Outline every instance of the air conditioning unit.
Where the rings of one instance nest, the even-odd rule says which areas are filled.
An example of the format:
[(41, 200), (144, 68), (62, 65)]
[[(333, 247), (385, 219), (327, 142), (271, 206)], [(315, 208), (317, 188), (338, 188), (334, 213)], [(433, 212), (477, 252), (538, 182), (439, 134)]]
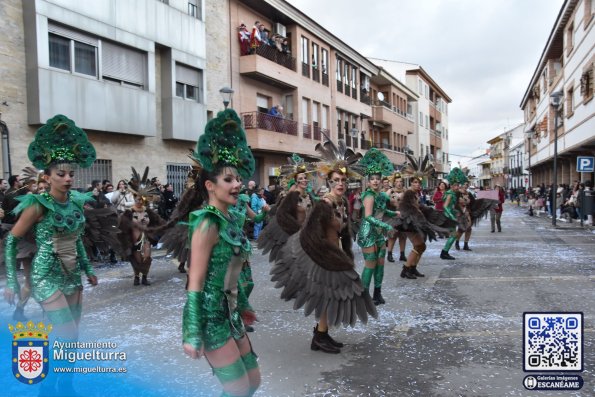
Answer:
[(286, 26), (283, 25), (279, 23), (275, 23), (274, 26), (274, 34), (277, 34), (283, 37), (287, 37), (286, 34)]

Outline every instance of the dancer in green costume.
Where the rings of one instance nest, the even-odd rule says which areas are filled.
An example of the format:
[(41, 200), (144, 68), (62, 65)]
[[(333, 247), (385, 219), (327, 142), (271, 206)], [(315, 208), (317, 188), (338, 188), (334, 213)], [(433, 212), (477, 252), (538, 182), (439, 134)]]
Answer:
[[(88, 140), (86, 133), (65, 116), (59, 114), (48, 120), (46, 124), (37, 130), (34, 141), (29, 145), (28, 156), (35, 167), (44, 170), (44, 180), (50, 184), (49, 190), (41, 194), (30, 194), (19, 197), (20, 204), (13, 211), (21, 216), (6, 238), (5, 251), (7, 285), (3, 295), (10, 304), (20, 292), (16, 271), (17, 244), (33, 227), (37, 249), (31, 265), (30, 284), (32, 296), (42, 307), (54, 330), (54, 334), (58, 339), (74, 341), (78, 339), (79, 326), (82, 310), (82, 291), (81, 274), (85, 274), (90, 285), (97, 285), (97, 279), (83, 245), (82, 236), (85, 224), (83, 209), (85, 202), (92, 200), (91, 196), (71, 190), (77, 165), (83, 168), (91, 167), (97, 155), (93, 146)], [(55, 375), (43, 383), (44, 393), (72, 394), (72, 375)]]
[(386, 239), (385, 234), (393, 228), (381, 220), (384, 215), (395, 217), (397, 213), (386, 208), (387, 203), (390, 199), (388, 195), (381, 191), (381, 182), (382, 176), (390, 176), (394, 171), (394, 167), (383, 153), (373, 147), (367, 152), (358, 165), (365, 170), (364, 174), (368, 177), (368, 189), (360, 195), (363, 203), (362, 209), (363, 213), (361, 225), (357, 237), (357, 243), (362, 248), (365, 264), (361, 277), (364, 288), (368, 290), (373, 276), (374, 278), (374, 289), (373, 298), (375, 306), (386, 302), (381, 293), (381, 288), (384, 272), (384, 259), (386, 251)]
[[(460, 168), (455, 167), (450, 172), (446, 179), (449, 181), (450, 187), (443, 197), (444, 205), (444, 215), (455, 222), (457, 219), (458, 212), (456, 208), (457, 204), (457, 194), (460, 184), (467, 182), (467, 178)], [(440, 259), (451, 260), (456, 259), (448, 253), (457, 237), (456, 232), (456, 226), (451, 231), (450, 236), (447, 240), (443, 249), (440, 255)]]
[(245, 134), (241, 127), (241, 121), (233, 109), (226, 109), (208, 123), (194, 153), (194, 158), (202, 167), (195, 187), (208, 204), (201, 209), (189, 214), (190, 264), (188, 275), (187, 300), (183, 313), (183, 349), (191, 358), (199, 358), (204, 354), (223, 387), (223, 396), (251, 396), (260, 385), (260, 372), (256, 358), (245, 330), (245, 324), (250, 325), (256, 318), (248, 303), (245, 292), (238, 280), (244, 261), (250, 256), (251, 246), (242, 229), (243, 217), (231, 209), (237, 203), (241, 184), (240, 178), (249, 178), (254, 172), (254, 159), (246, 141)]

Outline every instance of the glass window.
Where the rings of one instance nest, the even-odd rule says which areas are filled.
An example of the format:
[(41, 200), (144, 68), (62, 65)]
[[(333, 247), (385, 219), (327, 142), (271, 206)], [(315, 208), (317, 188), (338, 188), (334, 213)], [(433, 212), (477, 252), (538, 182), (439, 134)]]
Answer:
[(302, 63), (304, 63), (308, 64), (308, 55), (309, 51), (308, 44), (308, 39), (304, 37), (301, 37), (302, 51)]
[(319, 47), (317, 44), (313, 43), (312, 46), (312, 66), (317, 68), (319, 65), (319, 60), (318, 58), (319, 54), (319, 50), (318, 52)]
[(49, 62), (50, 66), (61, 69), (70, 71), (70, 39), (69, 39), (50, 33), (49, 36)]
[(86, 44), (75, 41), (74, 44), (74, 48), (75, 72), (93, 76), (96, 76), (96, 47)]
[(186, 99), (198, 100), (198, 88), (190, 85), (186, 85)]
[(340, 58), (338, 57), (337, 56), (336, 63), (336, 79), (339, 81), (343, 80), (341, 78), (342, 62)]
[(324, 49), (322, 49), (322, 54), (321, 52), (322, 58), (322, 66), (321, 64), (323, 74), (327, 74), (328, 72), (327, 68), (328, 62), (328, 51)]
[(182, 83), (176, 82), (176, 96), (179, 97), (184, 97), (184, 84)]

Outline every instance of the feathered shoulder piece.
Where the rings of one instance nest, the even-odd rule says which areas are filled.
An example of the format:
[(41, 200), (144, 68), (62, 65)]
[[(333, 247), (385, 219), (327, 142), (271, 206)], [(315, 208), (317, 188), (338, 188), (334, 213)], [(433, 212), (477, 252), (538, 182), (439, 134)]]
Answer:
[(364, 170), (364, 174), (367, 176), (375, 174), (380, 174), (385, 177), (390, 175), (394, 172), (394, 168), (387, 156), (376, 148), (371, 148), (363, 157), (359, 162), (358, 165), (360, 167)]
[(401, 172), (401, 173), (404, 178), (418, 178), (421, 180), (427, 179), (433, 175), (435, 171), (433, 164), (430, 162), (428, 153), (422, 160), (421, 156), (417, 161), (412, 155), (406, 154), (407, 160)]
[(357, 164), (362, 157), (361, 153), (356, 153), (351, 149), (347, 147), (345, 142), (342, 138), (338, 140), (338, 146), (336, 145), (325, 135), (327, 139), (324, 143), (318, 143), (314, 149), (321, 155), (323, 161), (316, 163), (319, 172), (326, 176), (333, 171), (339, 171), (346, 175), (348, 178), (355, 179), (362, 179), (361, 168)]
[(236, 112), (232, 109), (227, 109), (218, 113), (216, 118), (209, 121), (205, 128), (204, 134), (200, 136), (196, 146), (196, 150), (191, 154), (191, 158), (197, 162), (205, 169), (210, 172), (217, 167), (234, 167), (242, 178), (247, 179), (251, 177), (255, 169), (255, 161), (246, 139), (246, 135), (241, 125), (241, 121)]
[(43, 171), (31, 166), (29, 166), (22, 169), (22, 174), (21, 172), (20, 180), (26, 185), (30, 183), (37, 183), (44, 179), (42, 179), (42, 177), (44, 172)]
[(448, 180), (451, 185), (455, 183), (459, 184), (463, 184), (468, 181), (468, 179), (465, 174), (460, 168), (456, 167), (451, 170), (446, 179)]
[(147, 165), (142, 176), (138, 173), (134, 167), (131, 167), (132, 171), (132, 177), (128, 184), (130, 189), (134, 196), (138, 197), (139, 196), (142, 198), (144, 203), (151, 201), (156, 201), (159, 196), (159, 192), (156, 186), (155, 186), (148, 181), (149, 168)]

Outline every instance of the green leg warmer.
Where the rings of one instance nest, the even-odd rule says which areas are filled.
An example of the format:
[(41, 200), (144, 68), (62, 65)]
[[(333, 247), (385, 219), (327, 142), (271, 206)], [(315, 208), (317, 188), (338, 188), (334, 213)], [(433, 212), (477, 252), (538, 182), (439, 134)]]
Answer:
[(380, 249), (379, 248), (377, 258), (380, 259), (384, 259), (386, 254), (386, 249), (384, 248)]
[(379, 288), (383, 285), (382, 284), (384, 273), (384, 265), (377, 265), (375, 269), (374, 276), (374, 284), (375, 288)]
[(375, 271), (375, 269), (367, 268), (369, 267), (364, 267), (361, 277), (362, 281), (362, 286), (363, 284), (364, 289), (369, 290), (370, 285), (372, 277)]
[(246, 375), (246, 368), (242, 358), (238, 358), (238, 360), (231, 364), (227, 366), (218, 368), (213, 368), (213, 373), (219, 380), (223, 384), (234, 381), (241, 378)]
[(456, 235), (454, 236), (449, 237), (443, 249), (447, 252), (449, 251), (453, 244), (456, 240)]
[(241, 357), (243, 361), (245, 367), (247, 371), (249, 371), (253, 369), (258, 368), (257, 355), (253, 352), (249, 352)]
[(55, 326), (58, 325), (66, 324), (70, 322), (74, 322), (75, 320), (74, 314), (71, 310), (71, 307), (65, 307), (60, 309), (47, 311), (45, 312), (48, 318), (49, 322)]

